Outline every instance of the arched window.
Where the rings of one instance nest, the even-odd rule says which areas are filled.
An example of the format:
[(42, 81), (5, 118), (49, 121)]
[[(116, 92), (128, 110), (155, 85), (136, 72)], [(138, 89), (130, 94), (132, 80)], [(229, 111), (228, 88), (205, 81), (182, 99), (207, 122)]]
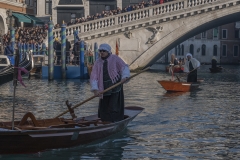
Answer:
[(190, 52), (193, 56), (194, 54), (194, 45), (192, 43), (190, 46)]
[(178, 48), (178, 54), (176, 55), (181, 55), (181, 48), (179, 43)]
[(181, 50), (181, 54), (183, 57), (184, 53), (184, 45), (182, 43)]
[(202, 54), (204, 57), (206, 54), (206, 45), (204, 43), (201, 48)]
[(177, 49), (177, 45), (174, 49), (175, 49), (175, 55), (177, 55), (178, 47)]
[(214, 45), (213, 48), (213, 56), (217, 56), (217, 45)]

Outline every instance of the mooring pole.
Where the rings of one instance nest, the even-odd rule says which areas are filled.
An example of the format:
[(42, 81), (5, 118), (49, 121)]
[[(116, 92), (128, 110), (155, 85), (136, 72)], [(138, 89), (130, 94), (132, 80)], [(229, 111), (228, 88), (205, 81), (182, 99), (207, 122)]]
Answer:
[(53, 80), (54, 78), (54, 58), (53, 43), (53, 23), (51, 19), (50, 20), (48, 24), (48, 80)]
[[(19, 50), (17, 50), (17, 54), (15, 51), (14, 54), (14, 65), (13, 80), (13, 84), (14, 88), (13, 93), (13, 104), (12, 119), (12, 130), (14, 130), (14, 126), (15, 112), (15, 97), (16, 93), (17, 79), (18, 72), (19, 62)], [(13, 49), (15, 50), (15, 46)]]
[(84, 63), (84, 41), (81, 41), (80, 44), (80, 77), (83, 78), (84, 78), (84, 66), (85, 68)]
[(15, 30), (11, 25), (10, 27), (10, 31), (11, 43), (11, 47), (13, 51), (13, 55), (15, 55)]
[(62, 75), (62, 79), (66, 79), (66, 25), (64, 24), (64, 20), (63, 23), (61, 27), (61, 63), (62, 61), (61, 65), (62, 63), (61, 67)]
[(99, 55), (98, 50), (98, 45), (96, 41), (94, 44), (94, 56), (95, 60), (94, 60), (95, 62), (98, 58), (98, 53)]

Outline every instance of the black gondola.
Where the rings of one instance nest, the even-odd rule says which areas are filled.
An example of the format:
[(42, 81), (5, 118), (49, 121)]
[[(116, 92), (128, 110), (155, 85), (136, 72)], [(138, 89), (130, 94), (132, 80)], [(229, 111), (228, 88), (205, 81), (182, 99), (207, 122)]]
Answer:
[[(14, 66), (11, 64), (7, 66), (6, 67), (1, 69), (0, 72), (0, 85), (1, 85), (8, 82), (13, 80), (13, 78)], [(19, 63), (19, 67), (24, 68), (28, 71), (30, 71), (33, 67), (32, 53), (30, 52), (26, 52), (22, 55), (22, 59)], [(22, 75), (26, 74), (22, 72)]]

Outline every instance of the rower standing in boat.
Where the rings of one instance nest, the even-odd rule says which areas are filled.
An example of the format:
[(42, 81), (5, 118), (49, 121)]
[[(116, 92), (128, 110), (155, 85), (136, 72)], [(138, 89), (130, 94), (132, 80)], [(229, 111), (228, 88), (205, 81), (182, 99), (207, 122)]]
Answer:
[(217, 61), (215, 56), (213, 56), (212, 59), (211, 63), (212, 61), (212, 69), (216, 69), (217, 67)]
[(111, 53), (111, 49), (110, 45), (106, 44), (101, 44), (98, 50), (100, 55), (100, 59), (99, 57), (94, 63), (93, 69), (92, 70), (90, 79), (91, 87), (91, 91), (94, 92), (94, 95), (98, 95), (100, 96), (98, 112), (99, 119), (100, 117), (102, 121), (107, 121), (114, 122), (119, 121), (124, 119), (124, 102), (123, 85), (120, 85), (106, 92), (102, 95), (99, 95), (100, 94), (99, 93), (108, 88), (121, 81), (125, 82), (130, 75), (130, 71), (128, 65), (119, 57)]
[(187, 72), (188, 73), (187, 82), (197, 82), (197, 68), (200, 67), (200, 63), (197, 59), (193, 58), (191, 53), (187, 53), (186, 55), (187, 61), (185, 63), (184, 68), (184, 72)]
[(170, 65), (174, 65), (172, 66), (178, 65), (178, 62), (176, 58), (175, 54), (171, 54), (171, 58)]

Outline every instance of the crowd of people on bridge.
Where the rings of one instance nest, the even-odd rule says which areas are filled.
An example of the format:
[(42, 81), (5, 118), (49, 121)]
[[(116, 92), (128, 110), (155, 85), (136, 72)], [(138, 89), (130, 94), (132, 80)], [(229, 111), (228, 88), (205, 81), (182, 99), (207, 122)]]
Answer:
[[(26, 50), (32, 50), (34, 55), (35, 54), (47, 54), (47, 47), (48, 47), (44, 42), (48, 41), (47, 40), (47, 25), (43, 25), (45, 26), (27, 27), (19, 27), (15, 29), (15, 44), (20, 48), (20, 52)], [(68, 22), (67, 25), (70, 25), (84, 22), (97, 19), (106, 17), (118, 14), (132, 11), (155, 5), (160, 4), (171, 1), (174, 1), (172, 0), (148, 0), (146, 3), (144, 0), (140, 3), (135, 5), (130, 5), (126, 7), (123, 9), (118, 8), (114, 10), (106, 11), (102, 11), (102, 13), (97, 13), (94, 15), (80, 18), (76, 18), (75, 21)], [(71, 61), (76, 63), (79, 59), (78, 53), (77, 44), (75, 44), (71, 49), (71, 45), (69, 41), (67, 41), (68, 46), (67, 49), (67, 56), (70, 62), (71, 59), (73, 60)], [(6, 55), (13, 54), (12, 44), (9, 42), (11, 42), (10, 31), (8, 31), (8, 33), (4, 35), (3, 36), (2, 40), (3, 38), (4, 54)], [(59, 63), (60, 59), (61, 44), (59, 40), (56, 38), (54, 43), (54, 47), (56, 59), (56, 63)], [(55, 29), (60, 27), (61, 26), (57, 23), (54, 27)]]
[[(72, 25), (89, 21), (98, 19), (115, 15), (119, 14), (136, 10), (148, 7), (155, 5), (161, 4), (167, 2), (174, 1), (172, 0), (149, 0), (146, 2), (143, 0), (141, 3), (133, 5), (128, 5), (130, 6), (125, 7), (122, 9), (118, 7), (115, 10), (103, 11), (101, 13), (97, 13), (94, 15), (89, 15), (85, 18), (86, 17), (77, 18), (74, 20), (72, 20), (66, 23), (67, 26)], [(61, 25), (60, 24), (56, 24), (54, 27), (55, 29), (60, 28)]]
[[(19, 27), (15, 29), (15, 43), (21, 51), (22, 50), (31, 49), (33, 52), (33, 54), (41, 54), (38, 52), (41, 52), (43, 48), (46, 48), (47, 48), (46, 44), (44, 44), (44, 41), (46, 40), (47, 36), (47, 28), (44, 26), (38, 26), (34, 27)], [(8, 55), (13, 53), (11, 43), (11, 38), (10, 31), (8, 31), (8, 33), (3, 35), (3, 45), (5, 49), (4, 52), (5, 55)], [(43, 45), (45, 45), (45, 47), (43, 46)]]

